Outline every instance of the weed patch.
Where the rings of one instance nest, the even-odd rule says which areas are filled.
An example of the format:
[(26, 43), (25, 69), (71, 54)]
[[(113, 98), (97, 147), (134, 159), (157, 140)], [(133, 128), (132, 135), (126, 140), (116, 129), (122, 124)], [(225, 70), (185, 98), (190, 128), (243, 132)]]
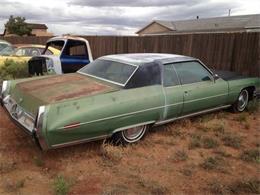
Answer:
[(72, 186), (72, 181), (67, 181), (62, 175), (58, 175), (54, 180), (53, 187), (54, 185), (55, 194), (58, 195), (64, 195), (68, 194), (69, 191), (71, 186)]
[(16, 169), (16, 163), (12, 161), (7, 161), (9, 162), (0, 162), (0, 174), (7, 173), (8, 173)]
[(252, 150), (247, 150), (242, 153), (240, 157), (243, 161), (249, 162), (253, 162), (260, 163), (260, 153), (259, 149), (250, 149)]
[(221, 167), (223, 163), (223, 159), (219, 157), (209, 157), (205, 159), (201, 165), (202, 167), (203, 168), (207, 170), (216, 170), (220, 168), (221, 168)]
[(215, 148), (219, 146), (219, 145), (218, 141), (214, 139), (209, 137), (206, 137), (202, 139), (203, 147), (207, 149)]
[(240, 148), (242, 140), (241, 137), (235, 136), (236, 135), (226, 134), (228, 135), (224, 135), (222, 139), (222, 142), (223, 140), (225, 146), (227, 146), (232, 147), (237, 149)]
[(176, 152), (175, 153), (172, 158), (171, 156), (170, 159), (171, 160), (175, 162), (185, 161), (189, 158), (188, 157), (187, 153), (183, 150), (180, 150)]
[(245, 180), (238, 180), (233, 183), (229, 186), (229, 190), (234, 193), (238, 194), (243, 193), (252, 193), (259, 194), (260, 192), (260, 180), (255, 178), (251, 179)]
[(201, 136), (196, 134), (194, 135), (192, 135), (188, 148), (191, 149), (193, 149), (201, 147)]
[(103, 160), (107, 162), (108, 161), (113, 164), (119, 163), (121, 160), (123, 156), (123, 151), (122, 147), (118, 146), (114, 146), (109, 144), (103, 143), (101, 147), (101, 154), (103, 158)]

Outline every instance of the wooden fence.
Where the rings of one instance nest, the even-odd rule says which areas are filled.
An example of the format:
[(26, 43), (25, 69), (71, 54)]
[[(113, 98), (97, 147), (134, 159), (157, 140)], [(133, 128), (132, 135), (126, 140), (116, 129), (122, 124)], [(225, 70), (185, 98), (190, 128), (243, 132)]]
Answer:
[[(134, 37), (136, 36), (82, 36), (89, 41), (94, 59), (101, 56), (109, 54), (127, 53), (153, 52), (182, 54), (198, 58), (211, 68), (216, 69), (235, 71), (245, 75), (260, 76), (260, 33), (255, 32), (251, 33), (232, 33), (188, 34), (178, 35), (156, 36)], [(31, 44), (44, 44), (51, 37), (0, 37), (0, 39), (4, 39), (14, 44), (30, 43)]]

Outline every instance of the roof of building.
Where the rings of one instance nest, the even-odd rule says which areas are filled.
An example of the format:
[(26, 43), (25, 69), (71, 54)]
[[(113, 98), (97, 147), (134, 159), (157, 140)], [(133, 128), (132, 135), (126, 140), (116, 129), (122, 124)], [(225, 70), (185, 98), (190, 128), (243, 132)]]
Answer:
[(30, 23), (26, 23), (28, 24), (30, 28), (35, 29), (47, 29), (49, 28), (45, 25), (47, 24)]
[(156, 61), (164, 61), (163, 63), (168, 60), (171, 59), (171, 62), (184, 61), (191, 60), (195, 60), (195, 58), (190, 57), (181, 55), (173, 54), (155, 53), (130, 53), (128, 54), (123, 54), (109, 55), (101, 57), (100, 59), (110, 60), (114, 60), (120, 62), (130, 64), (137, 65), (137, 66)]
[(207, 18), (203, 18), (188, 20), (171, 21), (157, 20), (153, 21), (135, 33), (139, 33), (152, 24), (155, 23), (159, 24), (164, 27), (174, 32), (176, 31), (179, 32), (205, 31), (213, 31), (231, 29), (251, 29), (260, 28), (260, 14), (256, 14), (252, 15), (247, 15), (231, 16), (221, 17)]

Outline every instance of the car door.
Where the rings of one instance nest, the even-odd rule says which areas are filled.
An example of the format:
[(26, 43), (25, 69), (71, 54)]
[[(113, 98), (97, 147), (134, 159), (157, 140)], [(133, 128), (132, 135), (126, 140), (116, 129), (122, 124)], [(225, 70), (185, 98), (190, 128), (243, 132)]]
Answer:
[(221, 79), (215, 80), (210, 72), (198, 61), (189, 61), (187, 62), (175, 63), (174, 66), (180, 80), (182, 86), (184, 103), (183, 104), (182, 115), (184, 115), (212, 108), (221, 106), (226, 104), (228, 95), (228, 86), (227, 82)]
[(174, 68), (174, 64), (172, 63), (168, 63), (170, 64), (164, 64), (163, 67), (163, 88), (165, 95), (165, 107), (163, 117), (164, 120), (175, 118), (179, 116), (182, 110), (183, 104), (183, 89), (180, 83), (175, 70)]
[(90, 60), (89, 59), (87, 47), (85, 42), (81, 41), (72, 40), (68, 40), (60, 58), (61, 62), (62, 69), (63, 73), (70, 73), (75, 72), (84, 66), (88, 64), (89, 64)]

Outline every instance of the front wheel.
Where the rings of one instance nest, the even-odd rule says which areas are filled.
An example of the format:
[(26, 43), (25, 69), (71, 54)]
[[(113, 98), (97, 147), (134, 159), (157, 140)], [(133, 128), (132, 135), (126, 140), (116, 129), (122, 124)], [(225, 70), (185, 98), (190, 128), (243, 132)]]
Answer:
[(240, 93), (236, 101), (233, 105), (232, 108), (233, 106), (233, 111), (236, 112), (243, 112), (246, 108), (248, 104), (249, 99), (249, 95), (247, 90), (245, 89), (243, 89)]
[(131, 128), (118, 132), (113, 135), (113, 141), (117, 144), (123, 144), (123, 145), (137, 142), (138, 141), (143, 138), (145, 134), (148, 129), (148, 125), (141, 125), (143, 126), (139, 126)]

